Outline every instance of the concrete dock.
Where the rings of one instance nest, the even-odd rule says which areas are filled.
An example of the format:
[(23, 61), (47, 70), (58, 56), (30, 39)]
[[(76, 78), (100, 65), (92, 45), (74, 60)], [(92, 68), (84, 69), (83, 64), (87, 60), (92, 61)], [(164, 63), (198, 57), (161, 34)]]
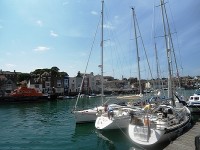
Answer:
[(191, 128), (176, 139), (169, 144), (166, 148), (163, 149), (165, 150), (195, 150), (195, 137), (199, 135), (200, 135), (200, 121), (199, 121), (195, 123), (194, 123)]

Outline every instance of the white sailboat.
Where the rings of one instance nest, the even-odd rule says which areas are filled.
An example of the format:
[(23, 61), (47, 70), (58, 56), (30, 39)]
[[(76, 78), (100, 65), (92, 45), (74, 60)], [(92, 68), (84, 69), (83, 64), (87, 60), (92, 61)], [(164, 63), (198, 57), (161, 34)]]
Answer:
[[(121, 106), (114, 109), (113, 110), (112, 106), (108, 106), (112, 108), (112, 112), (106, 112), (101, 115), (102, 116), (97, 117), (96, 121), (95, 122), (95, 127), (100, 130), (117, 129), (129, 128), (128, 127), (131, 117), (130, 116), (130, 112), (136, 112), (142, 109), (138, 107)], [(138, 72), (139, 86), (139, 90), (140, 94), (135, 95), (123, 96), (117, 97), (117, 99), (125, 99), (138, 100), (142, 98), (143, 97), (141, 83), (140, 67), (139, 58), (139, 52), (138, 47), (136, 46), (137, 53), (137, 60)], [(112, 116), (109, 115), (109, 113), (112, 113)], [(135, 36), (136, 38), (137, 36), (135, 31)], [(137, 45), (137, 39), (137, 38), (136, 39), (136, 44)]]
[[(166, 15), (166, 11), (164, 3), (164, 0), (161, 0), (161, 4), (165, 37), (165, 41), (167, 54), (168, 66), (169, 79), (168, 80), (168, 96), (171, 100), (172, 104), (168, 103), (161, 105), (156, 106), (150, 105), (150, 104), (145, 107), (146, 110), (142, 111), (139, 113), (135, 114), (133, 113), (131, 117), (131, 121), (128, 128), (128, 131), (130, 139), (135, 143), (143, 147), (149, 147), (155, 145), (160, 142), (164, 140), (165, 141), (177, 135), (182, 132), (182, 131), (189, 123), (191, 118), (191, 114), (188, 108), (179, 104), (179, 108), (175, 106), (175, 102), (173, 98), (172, 81), (171, 65), (172, 65), (170, 60), (171, 56), (170, 51), (170, 46), (169, 42), (168, 37), (170, 38), (170, 33), (168, 28), (168, 34), (167, 36), (166, 21), (167, 17)], [(135, 15), (134, 10), (133, 8), (133, 15)], [(165, 14), (165, 18), (164, 17)]]
[[(95, 121), (97, 117), (98, 112), (102, 112), (104, 111), (104, 107), (102, 106), (99, 106), (94, 108), (83, 110), (76, 110), (76, 107), (80, 94), (79, 92), (75, 106), (75, 110), (73, 112), (75, 116), (75, 119), (76, 123), (80, 123), (95, 122)], [(103, 98), (104, 94), (103, 83), (103, 11), (104, 1), (102, 0), (102, 13), (101, 11), (102, 20), (101, 29), (102, 27), (101, 44), (101, 66), (100, 64), (101, 72), (101, 96), (102, 104), (103, 106)], [(83, 83), (84, 78), (84, 76), (82, 81)], [(81, 86), (80, 90), (82, 88)], [(82, 87), (82, 84), (81, 85)]]
[(110, 111), (104, 113), (96, 119), (95, 124), (95, 128), (99, 130), (117, 129), (121, 129), (128, 128), (129, 123), (131, 118), (130, 116), (130, 112), (135, 112), (140, 111), (140, 108), (134, 107), (123, 106), (112, 104), (108, 106), (112, 108), (112, 111), (108, 112)]

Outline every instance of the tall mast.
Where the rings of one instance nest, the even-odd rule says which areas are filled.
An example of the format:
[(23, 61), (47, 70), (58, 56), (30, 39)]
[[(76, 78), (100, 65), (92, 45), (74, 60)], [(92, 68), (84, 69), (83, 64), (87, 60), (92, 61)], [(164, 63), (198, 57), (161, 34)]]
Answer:
[(103, 35), (103, 14), (104, 16), (103, 12), (104, 0), (102, 0), (102, 10), (101, 14), (102, 18), (101, 29), (101, 95), (102, 105), (103, 103), (103, 97), (104, 93), (103, 82), (104, 82), (103, 75), (103, 45), (104, 47), (103, 40), (104, 42)]
[(156, 63), (157, 77), (158, 82), (157, 80), (158, 88), (159, 89), (161, 89), (160, 78), (159, 72), (159, 68), (158, 63), (159, 65), (158, 59), (157, 48), (155, 43), (155, 51)]
[(170, 42), (170, 38), (168, 34), (167, 36), (167, 31), (164, 14), (165, 13), (164, 10), (164, 0), (161, 0), (161, 7), (162, 15), (163, 25), (164, 31), (165, 43), (167, 56), (168, 68), (168, 77), (169, 75), (168, 80), (168, 97), (171, 98), (172, 98), (172, 104), (175, 105), (175, 103), (173, 97), (172, 82), (172, 74), (171, 69), (172, 67), (171, 64), (172, 66), (171, 62), (172, 64), (171, 59), (171, 55)]
[(164, 4), (164, 8), (167, 22), (168, 29), (168, 33), (169, 35), (172, 48), (174, 57), (174, 61), (175, 63), (176, 69), (178, 80), (179, 87), (181, 87), (180, 80), (179, 72), (176, 59), (176, 54), (175, 54), (173, 42), (170, 29), (168, 18), (165, 6)]
[(139, 61), (140, 61), (139, 55), (138, 44), (137, 37), (138, 39), (137, 34), (136, 25), (135, 16), (135, 12), (134, 8), (132, 8), (133, 16), (134, 25), (135, 37), (136, 47), (137, 55), (137, 59), (138, 73), (139, 87), (140, 94), (142, 94), (141, 82), (140, 67)]

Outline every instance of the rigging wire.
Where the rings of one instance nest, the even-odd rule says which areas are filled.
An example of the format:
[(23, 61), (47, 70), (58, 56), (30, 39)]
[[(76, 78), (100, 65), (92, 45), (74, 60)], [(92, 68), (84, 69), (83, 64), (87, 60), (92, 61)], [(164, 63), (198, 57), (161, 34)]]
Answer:
[[(146, 48), (145, 48), (142, 36), (140, 30), (139, 26), (136, 15), (135, 16), (135, 17), (138, 29), (141, 40), (144, 52), (145, 52), (145, 56), (147, 61), (149, 71), (152, 79), (153, 79), (153, 77), (150, 65), (149, 60), (147, 56)], [(154, 83), (153, 82), (153, 84), (154, 84)]]
[[(109, 30), (109, 33), (108, 31), (110, 37), (112, 37), (112, 40), (109, 39), (111, 47), (111, 52), (116, 52), (114, 53), (115, 54), (111, 53), (112, 61), (112, 66), (113, 74), (116, 71), (120, 71), (120, 74), (124, 75), (125, 73), (125, 69), (127, 69), (123, 66), (128, 66), (128, 62), (126, 61), (129, 59), (125, 58), (128, 56), (124, 54), (128, 54), (123, 52), (125, 51), (121, 44), (119, 39), (118, 38), (117, 33), (113, 32), (116, 31), (112, 29), (112, 22), (110, 21), (109, 22), (111, 25), (111, 30)], [(110, 15), (109, 8), (108, 10), (106, 5), (105, 7), (106, 14), (105, 12), (105, 14), (108, 20), (110, 20), (111, 20), (109, 16)], [(116, 66), (118, 70), (115, 70), (114, 72), (114, 63), (116, 63)], [(128, 24), (125, 25), (127, 26), (123, 26), (123, 30), (125, 30), (126, 29)], [(118, 59), (114, 59), (114, 55), (117, 58)], [(112, 60), (116, 60), (116, 62), (115, 62)]]
[(80, 97), (81, 92), (83, 84), (83, 83), (86, 73), (89, 62), (93, 49), (96, 38), (97, 33), (100, 25), (101, 19), (101, 15), (100, 18), (95, 32), (94, 37), (91, 48), (89, 54), (86, 65), (83, 77), (79, 91), (78, 95), (74, 108), (74, 110), (76, 110), (77, 104)]
[[(179, 54), (180, 59), (179, 57), (180, 60), (180, 65), (182, 72), (183, 70), (182, 59), (181, 58), (180, 47), (178, 37), (176, 28), (174, 20), (172, 13), (172, 11), (170, 5), (169, 6), (169, 10), (172, 18), (170, 19), (172, 19), (172, 23), (174, 27), (176, 38), (177, 42), (177, 45), (178, 49), (177, 47)], [(170, 0), (168, 0), (168, 1), (169, 1)]]

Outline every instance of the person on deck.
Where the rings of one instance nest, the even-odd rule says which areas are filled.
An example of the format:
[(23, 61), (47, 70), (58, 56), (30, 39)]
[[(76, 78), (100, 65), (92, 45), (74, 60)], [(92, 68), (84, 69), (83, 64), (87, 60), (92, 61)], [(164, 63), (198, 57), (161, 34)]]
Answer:
[(110, 117), (113, 117), (113, 108), (110, 106), (108, 106), (108, 117), (110, 120)]

